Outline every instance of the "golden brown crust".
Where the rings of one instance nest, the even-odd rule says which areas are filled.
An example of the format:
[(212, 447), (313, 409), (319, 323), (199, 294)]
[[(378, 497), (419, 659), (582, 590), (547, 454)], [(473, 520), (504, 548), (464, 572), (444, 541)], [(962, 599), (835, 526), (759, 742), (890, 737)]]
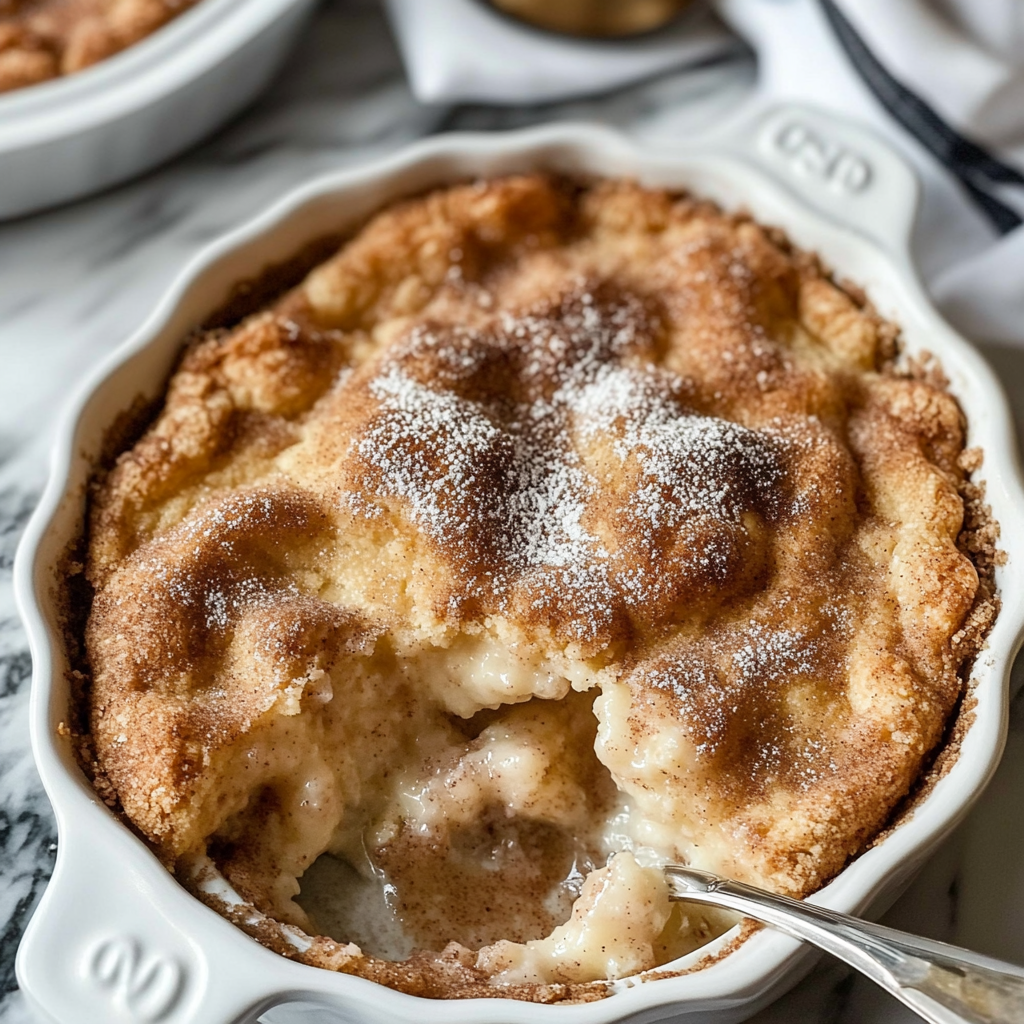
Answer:
[(0, 92), (21, 88), (81, 70), (125, 49), (155, 31), (192, 5), (196, 0), (0, 0)]
[[(961, 410), (934, 375), (892, 370), (895, 331), (776, 233), (696, 201), (618, 181), (582, 186), (537, 175), (448, 188), (388, 209), (272, 306), (198, 339), (185, 356), (152, 428), (119, 458), (92, 500), (87, 574), (96, 594), (85, 638), (93, 677), (90, 719), (99, 762), (131, 818), (170, 863), (213, 838), (232, 883), (261, 910), (308, 928), (293, 882), (322, 851), (366, 846), (377, 870), (400, 881), (417, 856), (384, 798), (417, 785), (422, 808), (441, 807), (428, 779), (465, 780), (484, 743), (530, 743), (548, 727), (506, 708), (509, 703), (599, 687), (597, 751), (562, 758), (566, 792), (592, 792), (598, 768), (629, 798), (634, 843), (781, 891), (805, 895), (833, 875), (883, 827), (930, 759), (962, 694), (962, 677), (998, 609), (992, 582), (996, 531), (973, 484)], [(321, 939), (306, 959), (426, 994), (473, 995), (489, 975), (450, 951), (397, 965), (348, 952), (342, 967)], [(485, 826), (512, 844), (529, 836), (569, 855), (548, 825), (576, 828), (537, 767), (536, 794), (509, 796), (513, 824)], [(530, 670), (495, 681), (478, 669), (498, 649), (516, 651)], [(450, 718), (501, 707), (494, 725), (467, 744)], [(316, 779), (325, 813), (312, 819), (289, 779)], [(515, 997), (582, 999), (520, 984), (524, 967), (504, 968)], [(490, 819), (452, 804), (471, 832)], [(577, 799), (590, 817), (615, 814), (608, 804)], [(469, 930), (474, 945), (502, 937)]]

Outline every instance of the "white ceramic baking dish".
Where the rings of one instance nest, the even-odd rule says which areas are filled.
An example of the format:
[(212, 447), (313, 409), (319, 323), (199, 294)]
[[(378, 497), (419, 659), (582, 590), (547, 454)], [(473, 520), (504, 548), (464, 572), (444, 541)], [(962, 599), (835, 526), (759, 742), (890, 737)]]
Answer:
[(0, 95), (0, 219), (18, 216), (92, 193), (149, 169), (203, 138), (244, 106), (270, 81), (314, 5), (316, 0), (200, 0), (195, 6), (131, 47), (81, 72)]
[(685, 975), (659, 980), (628, 979), (608, 999), (581, 1005), (546, 1006), (502, 1000), (433, 1001), (407, 996), (367, 981), (295, 963), (268, 951), (184, 891), (139, 840), (97, 800), (57, 727), (67, 715), (66, 661), (57, 620), (55, 565), (82, 523), (85, 488), (105, 431), (139, 397), (159, 397), (185, 335), (223, 302), (233, 286), (329, 231), (344, 230), (395, 198), (458, 179), (542, 168), (575, 173), (634, 176), (646, 184), (691, 189), (730, 208), (746, 206), (763, 222), (781, 225), (799, 245), (819, 252), (839, 273), (861, 284), (880, 309), (903, 325), (907, 349), (938, 354), (969, 419), (969, 442), (986, 450), (982, 471), (1007, 557), (997, 576), (1004, 605), (971, 680), (976, 703), (958, 758), (906, 821), (845, 869), (814, 901), (841, 911), (878, 915), (894, 900), (932, 850), (963, 816), (996, 767), (1004, 739), (1010, 670), (1024, 619), (1024, 499), (1010, 415), (999, 386), (983, 359), (934, 313), (911, 267), (906, 247), (916, 201), (916, 181), (902, 161), (869, 133), (810, 109), (787, 107), (764, 111), (718, 141), (671, 150), (644, 149), (603, 127), (557, 125), (509, 134), (448, 136), (427, 140), (381, 162), (317, 180), (209, 248), (190, 265), (144, 327), (100, 369), (74, 402), (60, 429), (47, 490), (22, 542), (15, 571), (18, 599), (30, 638), (34, 665), (31, 724), (36, 761), (57, 817), (60, 841), (54, 876), (22, 942), (17, 964), (19, 982), (41, 1019), (66, 1024), (250, 1022), (269, 1009), (268, 1021), (439, 1024), (603, 1024), (619, 1020), (728, 1022), (742, 1020), (791, 984), (813, 959), (795, 940), (763, 930), (718, 961)]

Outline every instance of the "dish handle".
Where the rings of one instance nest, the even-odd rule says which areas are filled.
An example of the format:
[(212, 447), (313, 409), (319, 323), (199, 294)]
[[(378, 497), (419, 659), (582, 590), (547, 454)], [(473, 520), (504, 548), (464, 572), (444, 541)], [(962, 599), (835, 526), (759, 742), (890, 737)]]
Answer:
[(872, 131), (833, 112), (801, 104), (789, 103), (766, 106), (757, 101), (754, 110), (748, 109), (713, 135), (715, 148), (752, 165), (829, 220), (865, 236), (898, 258), (908, 259), (910, 239), (921, 192), (915, 172), (896, 150)]
[[(293, 978), (284, 972), (296, 966), (260, 946), (198, 901), (184, 900), (178, 886), (136, 838), (104, 821), (102, 845), (84, 828), (61, 829), (61, 852), (52, 878), (22, 940), (16, 963), (18, 982), (37, 1021), (48, 1024), (254, 1024), (264, 1011), (296, 997)], [(238, 943), (253, 945), (239, 957)]]

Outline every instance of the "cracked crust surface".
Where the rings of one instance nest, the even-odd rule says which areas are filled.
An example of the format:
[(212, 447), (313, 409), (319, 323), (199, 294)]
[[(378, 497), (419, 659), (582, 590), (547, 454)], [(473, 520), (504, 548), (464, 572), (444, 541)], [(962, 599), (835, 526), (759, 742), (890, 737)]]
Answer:
[[(940, 380), (891, 370), (895, 332), (777, 234), (694, 200), (615, 180), (585, 186), (536, 175), (454, 187), (390, 207), (284, 297), (230, 329), (207, 333), (187, 351), (154, 424), (119, 460), (93, 496), (87, 574), (95, 595), (86, 631), (92, 735), (100, 768), (131, 820), (186, 878), (195, 857), (208, 851), (245, 899), (270, 917), (321, 936), (299, 958), (430, 996), (493, 993), (540, 1000), (589, 998), (606, 980), (668, 962), (726, 926), (723, 918), (687, 917), (669, 906), (657, 862), (677, 859), (797, 896), (827, 881), (883, 827), (933, 754), (962, 691), (961, 669), (976, 653), (997, 608), (990, 579), (995, 536), (967, 477), (963, 414)], [(367, 882), (385, 879), (395, 895), (376, 931), (348, 918), (333, 924), (305, 895), (325, 851)]]

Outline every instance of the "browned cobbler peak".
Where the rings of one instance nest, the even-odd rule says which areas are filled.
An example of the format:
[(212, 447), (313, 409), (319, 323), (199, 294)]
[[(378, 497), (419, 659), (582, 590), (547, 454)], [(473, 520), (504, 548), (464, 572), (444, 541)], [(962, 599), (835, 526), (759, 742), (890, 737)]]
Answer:
[(634, 620), (644, 625), (670, 618), (687, 594), (730, 590), (744, 578), (743, 564), (756, 565), (743, 517), (773, 515), (781, 503), (783, 438), (696, 413), (686, 405), (686, 382), (656, 364), (657, 323), (636, 295), (581, 283), (552, 301), (497, 316), (475, 329), (429, 322), (418, 325), (338, 389), (336, 401), (345, 428), (324, 443), (337, 449), (337, 476), (351, 481), (348, 499), (357, 514), (371, 519), (396, 506), (409, 525), (431, 540), (455, 585), (445, 607), (461, 619), (499, 613), (593, 649), (630, 636)]
[[(189, 866), (208, 854), (251, 908), (237, 921), (282, 954), (431, 997), (492, 994), (550, 1002), (599, 998), (615, 978), (671, 963), (728, 926), (724, 917), (671, 904), (658, 863), (676, 859), (798, 896), (818, 888), (885, 827), (948, 737), (969, 666), (995, 615), (996, 528), (970, 475), (981, 456), (964, 450), (964, 416), (932, 367), (896, 366), (895, 331), (776, 232), (693, 199), (620, 181), (577, 182), (526, 174), (441, 189), (387, 208), (286, 294), (233, 325), (203, 333), (186, 352), (151, 426), (94, 487), (85, 574), (94, 592), (85, 632), (89, 761), (106, 794), (191, 888), (200, 884)], [(301, 953), (282, 928), (315, 936)]]

